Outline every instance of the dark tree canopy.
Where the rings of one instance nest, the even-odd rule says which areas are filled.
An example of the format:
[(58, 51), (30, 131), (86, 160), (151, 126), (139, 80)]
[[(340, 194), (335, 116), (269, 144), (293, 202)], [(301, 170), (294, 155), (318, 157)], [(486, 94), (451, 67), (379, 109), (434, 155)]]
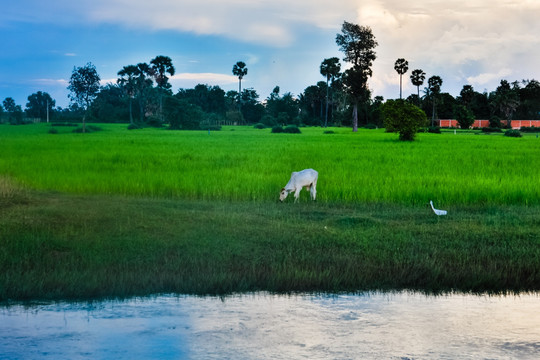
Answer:
[(55, 102), (48, 93), (39, 91), (29, 96), (28, 97), (28, 102), (26, 105), (26, 112), (29, 117), (40, 118), (42, 121), (47, 119), (47, 114), (52, 112), (55, 106)]

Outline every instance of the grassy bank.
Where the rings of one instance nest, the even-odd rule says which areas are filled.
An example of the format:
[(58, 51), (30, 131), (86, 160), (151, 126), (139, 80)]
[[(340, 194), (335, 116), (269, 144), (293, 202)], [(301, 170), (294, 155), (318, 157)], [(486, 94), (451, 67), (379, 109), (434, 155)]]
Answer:
[(61, 299), (80, 299), (142, 295), (169, 292), (200, 294), (224, 294), (232, 292), (262, 290), (280, 292), (311, 291), (347, 291), (413, 289), (431, 292), (446, 291), (499, 292), (540, 290), (540, 207), (502, 206), (483, 208), (475, 206), (460, 206), (451, 208), (447, 217), (437, 218), (427, 206), (414, 207), (399, 205), (343, 205), (319, 203), (282, 204), (272, 202), (217, 202), (51, 194), (13, 196), (0, 212), (0, 300)]
[[(310, 291), (348, 291), (410, 289), (433, 292), (453, 290), (479, 292), (540, 291), (540, 193), (539, 140), (532, 135), (517, 139), (494, 135), (456, 134), (420, 134), (416, 143), (398, 143), (396, 135), (377, 130), (364, 130), (355, 135), (348, 129), (333, 129), (335, 134), (325, 134), (321, 128), (303, 128), (301, 135), (277, 134), (245, 127), (230, 127), (218, 132), (179, 132), (156, 129), (128, 131), (124, 125), (104, 125), (102, 133), (76, 134), (62, 128), (55, 134), (48, 133), (48, 124), (20, 127), (0, 125), (0, 301), (42, 299), (80, 299), (142, 295), (169, 292), (209, 294), (264, 290), (279, 292)], [(318, 201), (312, 204), (304, 191), (299, 204), (277, 203), (278, 191), (288, 180), (291, 171), (309, 167), (319, 170)], [(450, 213), (438, 219), (427, 204), (429, 200)]]

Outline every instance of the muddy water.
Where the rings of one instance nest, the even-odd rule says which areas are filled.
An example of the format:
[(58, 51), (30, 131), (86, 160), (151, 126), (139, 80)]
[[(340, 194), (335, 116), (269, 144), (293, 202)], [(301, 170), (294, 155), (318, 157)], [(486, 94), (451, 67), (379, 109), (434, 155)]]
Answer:
[(482, 359), (540, 359), (540, 294), (500, 297), (456, 295), (434, 297), (411, 293), (322, 296), (307, 295), (281, 296), (262, 293), (224, 298), (163, 296), (123, 301), (109, 301), (93, 303), (60, 303), (0, 308), (0, 359), (209, 359), (454, 359), (459, 358)]

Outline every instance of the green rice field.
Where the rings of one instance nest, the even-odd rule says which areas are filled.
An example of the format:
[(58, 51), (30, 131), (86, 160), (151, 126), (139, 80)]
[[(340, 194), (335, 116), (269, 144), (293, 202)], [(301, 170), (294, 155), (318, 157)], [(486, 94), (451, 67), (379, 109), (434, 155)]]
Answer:
[(532, 134), (519, 139), (493, 135), (476, 135), (469, 133), (419, 134), (417, 142), (397, 142), (397, 136), (380, 130), (362, 130), (353, 134), (349, 128), (333, 128), (334, 134), (325, 134), (322, 128), (302, 128), (302, 134), (271, 134), (269, 129), (258, 130), (248, 127), (226, 127), (221, 131), (172, 131), (161, 129), (126, 130), (125, 125), (103, 125), (104, 131), (88, 134), (72, 134), (70, 128), (60, 128), (60, 134), (48, 134), (49, 125), (42, 124), (29, 127), (0, 126), (0, 176), (6, 177), (29, 189), (80, 194), (111, 194), (152, 197), (236, 201), (270, 201), (276, 199), (279, 191), (287, 182), (292, 171), (314, 167), (319, 173), (318, 200), (327, 203), (386, 203), (421, 205), (431, 200), (442, 206), (469, 204), (505, 204), (540, 205), (540, 140)]
[[(99, 125), (103, 131), (84, 134), (72, 133), (71, 127), (58, 127), (58, 133), (51, 135), (48, 123), (24, 126), (0, 125), (0, 305), (19, 301), (118, 298), (166, 293), (210, 295), (260, 291), (283, 293), (306, 292), (339, 292), (412, 290), (427, 292), (519, 293), (540, 291), (540, 140), (534, 134), (516, 138), (459, 131), (440, 134), (421, 133), (415, 142), (402, 142), (382, 130), (362, 130), (353, 134), (349, 128), (302, 128), (302, 134), (271, 134), (269, 129), (258, 130), (248, 127), (225, 127), (220, 131), (173, 131), (152, 128), (129, 131), (126, 125)], [(294, 171), (312, 167), (318, 171), (317, 202), (310, 202), (308, 192), (302, 191), (299, 203), (294, 203), (291, 195), (284, 204), (278, 202), (279, 192)], [(431, 200), (449, 215), (436, 217), (427, 203)]]

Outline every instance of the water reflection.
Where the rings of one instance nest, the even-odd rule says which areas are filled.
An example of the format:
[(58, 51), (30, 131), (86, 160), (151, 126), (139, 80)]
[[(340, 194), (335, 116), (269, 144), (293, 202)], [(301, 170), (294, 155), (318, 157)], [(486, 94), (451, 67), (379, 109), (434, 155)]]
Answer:
[(88, 304), (50, 304), (28, 307), (16, 306), (0, 309), (0, 359), (72, 359), (85, 358), (146, 359), (150, 358), (229, 359), (437, 359), (445, 358), (537, 359), (540, 352), (540, 296), (536, 295), (497, 297), (462, 295), (431, 297), (410, 293), (378, 294), (364, 295), (316, 296), (309, 295), (283, 296), (256, 294), (231, 297), (225, 299), (165, 296), (119, 302), (111, 301)]

